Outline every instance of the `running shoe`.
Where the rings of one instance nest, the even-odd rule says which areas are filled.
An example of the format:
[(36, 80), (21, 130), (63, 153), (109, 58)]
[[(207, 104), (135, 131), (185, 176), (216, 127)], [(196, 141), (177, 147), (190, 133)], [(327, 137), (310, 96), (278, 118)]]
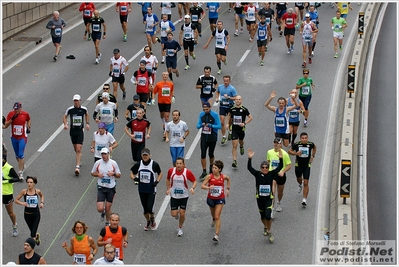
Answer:
[(251, 36), (249, 39), (250, 44), (251, 43), (253, 42), (253, 38)]
[(152, 99), (151, 101), (151, 105), (155, 105), (155, 99)]
[(212, 227), (216, 226), (215, 225), (215, 219), (212, 219), (211, 226)]
[(105, 226), (110, 226), (110, 222), (106, 221), (108, 222), (105, 222)]
[(147, 102), (147, 105), (152, 105), (151, 99), (150, 98)]
[(105, 215), (106, 215), (105, 210), (102, 212), (101, 211), (100, 217), (100, 221), (104, 221)]
[(240, 33), (243, 33), (243, 27), (240, 28)]
[(291, 44), (290, 50), (293, 51), (294, 51), (294, 46)]
[(237, 168), (237, 162), (235, 159), (232, 164), (233, 169), (234, 168)]
[(302, 206), (305, 207), (307, 206), (307, 199), (305, 198), (303, 198), (302, 202)]
[(99, 61), (98, 56), (95, 60), (95, 64), (99, 64)]
[(12, 234), (13, 237), (17, 237), (18, 236), (18, 232), (17, 225), (13, 225)]
[(260, 66), (264, 66), (264, 63), (261, 59), (260, 64)]
[(228, 139), (229, 141), (232, 140), (232, 133), (230, 131), (228, 134)]
[(227, 65), (227, 59), (226, 59), (223, 61), (224, 65)]
[(279, 35), (281, 38), (283, 34), (283, 31), (280, 30)]
[(58, 56), (56, 54), (53, 58), (54, 61), (57, 61)]
[(269, 47), (265, 46), (265, 50), (267, 53), (267, 48)]
[(290, 54), (291, 52), (291, 50), (289, 48), (287, 51), (287, 54)]
[(227, 138), (224, 136), (223, 135), (221, 143), (222, 145), (226, 144)]
[(59, 49), (58, 55), (62, 54), (61, 53), (62, 46), (60, 44)]
[(234, 34), (234, 36), (238, 36), (239, 34), (237, 29)]
[(206, 170), (205, 172), (204, 170), (199, 178), (200, 180), (204, 180), (207, 174)]
[(302, 67), (305, 68), (306, 66), (306, 62), (305, 60), (302, 64)]
[(338, 58), (338, 53), (335, 53), (334, 56), (334, 58)]
[(151, 218), (150, 221), (151, 224), (150, 225), (151, 228), (154, 229), (155, 229), (156, 225), (155, 219), (153, 218)]
[(302, 184), (299, 184), (298, 187), (298, 193), (301, 193), (303, 188)]
[(127, 35), (125, 33), (123, 36), (123, 41), (126, 42), (127, 40)]
[(99, 53), (98, 55), (98, 59), (101, 60), (102, 53)]
[(314, 51), (312, 51), (311, 55), (313, 58), (314, 54)]
[(184, 69), (185, 70), (191, 69), (190, 68), (190, 66), (188, 65), (186, 65)]
[(344, 34), (343, 32), (343, 36), (344, 38)]
[(339, 49), (342, 50), (342, 45), (339, 45)]
[(194, 53), (192, 56), (193, 61), (194, 60), (196, 59), (196, 55)]
[(147, 221), (146, 227), (145, 225), (144, 227), (144, 231), (148, 231), (150, 226), (150, 221)]
[(92, 37), (91, 39), (91, 34), (89, 34), (88, 37), (88, 41), (91, 41)]
[(183, 235), (183, 231), (180, 227), (177, 231), (177, 236), (180, 237)]
[(312, 60), (310, 56), (308, 59), (309, 64), (312, 64)]
[(275, 215), (275, 210), (276, 209), (272, 208), (271, 217), (271, 219), (274, 219)]
[(164, 64), (165, 63), (165, 59), (163, 58), (161, 62), (161, 64)]
[(123, 95), (122, 99), (125, 100), (126, 98), (126, 91), (123, 91)]
[(229, 7), (228, 12), (231, 13), (231, 8), (230, 9)]
[(269, 231), (268, 233), (267, 228), (264, 228), (263, 236), (264, 234), (264, 236), (268, 236), (269, 235)]
[(240, 147), (240, 154), (243, 155), (244, 155), (245, 151), (244, 152), (244, 147)]
[(38, 232), (36, 235), (36, 239), (35, 242), (36, 240), (36, 245), (39, 246), (41, 244), (40, 235)]
[(307, 124), (308, 122), (305, 118), (304, 123), (304, 127), (307, 127)]
[(258, 52), (258, 56), (261, 57), (262, 53), (260, 52)]
[(217, 72), (218, 75), (221, 75), (222, 74), (222, 70), (220, 68)]
[(280, 202), (277, 202), (276, 210), (277, 212), (281, 212), (282, 210), (282, 206)]
[(158, 37), (156, 37), (156, 41), (159, 43), (161, 43), (161, 39)]
[(179, 71), (176, 72), (176, 77), (179, 77), (180, 73), (179, 75)]
[(23, 180), (24, 179), (23, 175), (23, 171), (18, 171), (18, 175), (20, 180)]
[(272, 243), (274, 242), (274, 237), (270, 231), (269, 233), (269, 242)]
[(219, 237), (216, 233), (213, 238), (213, 241), (218, 242), (219, 242)]
[(80, 173), (80, 166), (76, 166), (75, 169), (75, 174), (77, 177)]

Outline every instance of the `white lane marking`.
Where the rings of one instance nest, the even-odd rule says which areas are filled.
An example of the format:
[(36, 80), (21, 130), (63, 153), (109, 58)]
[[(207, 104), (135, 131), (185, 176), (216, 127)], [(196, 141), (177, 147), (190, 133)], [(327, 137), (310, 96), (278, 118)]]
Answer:
[(239, 61), (236, 66), (238, 67), (241, 66), (241, 65), (247, 56), (249, 54), (250, 50), (246, 50), (246, 51)]
[(156, 228), (155, 226), (154, 230), (157, 230), (160, 224), (161, 220), (163, 217), (165, 211), (169, 203), (170, 199), (170, 195), (166, 195), (160, 208), (157, 215), (156, 215), (155, 219), (156, 223)]
[(197, 134), (187, 153), (186, 154), (185, 158), (186, 160), (190, 159), (192, 154), (200, 139), (201, 135), (201, 130), (202, 129), (198, 130)]

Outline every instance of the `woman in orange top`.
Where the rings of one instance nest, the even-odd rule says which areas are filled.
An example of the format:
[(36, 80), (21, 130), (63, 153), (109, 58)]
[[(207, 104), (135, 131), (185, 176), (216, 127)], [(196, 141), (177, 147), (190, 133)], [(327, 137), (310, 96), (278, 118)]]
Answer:
[(162, 75), (162, 81), (159, 81), (155, 86), (153, 92), (153, 96), (155, 100), (155, 96), (158, 92), (158, 106), (160, 114), (161, 120), (162, 118), (164, 133), (164, 141), (166, 138), (165, 131), (165, 127), (166, 125), (169, 121), (169, 117), (171, 108), (171, 104), (174, 103), (175, 98), (174, 93), (174, 83), (168, 80), (169, 76), (168, 72), (163, 72)]
[[(71, 231), (76, 235), (70, 238), (71, 245), (72, 246), (68, 247), (67, 242), (63, 242), (62, 246), (66, 251), (69, 255), (74, 257), (73, 264), (82, 265), (91, 265), (98, 250), (97, 246), (94, 241), (94, 239), (86, 234), (88, 228), (84, 222), (80, 221), (76, 221)], [(93, 248), (93, 252), (91, 252), (91, 248)]]

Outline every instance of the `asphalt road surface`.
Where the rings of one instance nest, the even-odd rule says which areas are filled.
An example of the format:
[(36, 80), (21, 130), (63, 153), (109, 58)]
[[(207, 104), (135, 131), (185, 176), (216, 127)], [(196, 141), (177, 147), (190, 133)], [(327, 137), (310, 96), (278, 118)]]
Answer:
[[(153, 159), (160, 163), (164, 177), (158, 186), (155, 210), (158, 227), (156, 231), (143, 232), (144, 219), (136, 187), (128, 175), (132, 164), (129, 140), (123, 130), (126, 122), (122, 117), (136, 90), (129, 81), (143, 54), (142, 49), (146, 42), (140, 9), (135, 4), (129, 23), (128, 42), (123, 42), (119, 20), (113, 6), (100, 14), (107, 22), (107, 38), (101, 41), (102, 60), (99, 65), (94, 65), (94, 48), (92, 43), (82, 39), (83, 24), (67, 33), (62, 38), (62, 53), (57, 62), (53, 62), (54, 46), (49, 44), (27, 58), (3, 75), (3, 114), (9, 111), (15, 101), (22, 101), (23, 109), (29, 112), (32, 118), (32, 129), (26, 150), (27, 169), (25, 175), (37, 176), (39, 181), (37, 185), (45, 195), (46, 199), (39, 228), (43, 244), (35, 249), (50, 264), (70, 264), (73, 260), (60, 245), (71, 238), (71, 226), (78, 219), (85, 221), (89, 227), (88, 234), (97, 239), (104, 224), (96, 210), (96, 179), (89, 174), (94, 160), (89, 148), (93, 131), (97, 129), (91, 118), (90, 131), (85, 133), (82, 173), (78, 178), (74, 174), (75, 158), (68, 131), (62, 130), (62, 117), (66, 109), (73, 104), (72, 97), (78, 92), (82, 97), (82, 103), (93, 113), (95, 106), (95, 97), (104, 82), (109, 81), (109, 59), (115, 46), (121, 50), (121, 55), (130, 61), (130, 69), (126, 75), (127, 99), (123, 101), (121, 91), (118, 96), (120, 120), (116, 125), (115, 136), (120, 146), (111, 154), (121, 168), (122, 176), (117, 185), (117, 191), (112, 210), (121, 215), (121, 225), (127, 227), (130, 237), (124, 261), (128, 264), (311, 264), (315, 226), (316, 199), (320, 169), (320, 159), (322, 154), (331, 95), (337, 88), (332, 88), (340, 58), (335, 60), (330, 22), (336, 11), (324, 3), (319, 9), (320, 24), (313, 64), (309, 65), (310, 73), (316, 84), (310, 108), (309, 126), (305, 128), (301, 125), (298, 132), (308, 131), (310, 140), (316, 143), (318, 149), (311, 173), (308, 207), (304, 209), (301, 204), (302, 195), (297, 193), (297, 185), (293, 169), (289, 172), (282, 204), (284, 210), (277, 214), (273, 222), (274, 244), (269, 244), (264, 235), (255, 199), (254, 179), (246, 169), (247, 155), (238, 156), (238, 170), (232, 170), (231, 142), (222, 146), (219, 139), (215, 153), (216, 158), (224, 161), (225, 165), (223, 172), (232, 178), (231, 193), (223, 210), (220, 242), (216, 245), (212, 240), (214, 230), (210, 227), (211, 217), (206, 201), (206, 191), (198, 187), (189, 200), (183, 238), (176, 236), (177, 222), (169, 213), (169, 204), (165, 198), (165, 181), (168, 168), (172, 167), (169, 152), (169, 145), (163, 142), (161, 123), (157, 106), (149, 106), (147, 112), (148, 119), (152, 122), (152, 134), (146, 145), (151, 149)], [(227, 11), (227, 5), (223, 3), (220, 17), (231, 36), (227, 66), (222, 65), (223, 74), (232, 76), (232, 84), (243, 98), (243, 105), (249, 109), (254, 119), (246, 128), (245, 149), (252, 148), (256, 153), (253, 162), (256, 169), (265, 157), (266, 151), (273, 147), (273, 114), (263, 106), (272, 90), (276, 90), (278, 96), (286, 97), (302, 74), (301, 39), (297, 30), (295, 40), (295, 49), (291, 56), (287, 54), (284, 37), (279, 37), (273, 23), (273, 40), (269, 46), (263, 67), (259, 66), (256, 42), (248, 43), (248, 31), (234, 38), (234, 15)], [(199, 144), (195, 138), (198, 132), (195, 125), (201, 108), (198, 91), (195, 87), (197, 77), (203, 73), (204, 66), (210, 65), (220, 85), (223, 77), (215, 74), (217, 70), (214, 53), (214, 39), (208, 49), (204, 51), (203, 46), (210, 35), (207, 18), (203, 24), (203, 36), (195, 50), (197, 57), (195, 61), (190, 58), (191, 69), (187, 71), (183, 69), (185, 65), (183, 51), (178, 53), (179, 59), (178, 66), (181, 76), (174, 79), (176, 91), (176, 102), (171, 108), (180, 110), (182, 120), (186, 121), (191, 132), (186, 141), (186, 164), (198, 177), (201, 173)], [(19, 229), (19, 237), (11, 237), (11, 223), (3, 208), (3, 263), (17, 260), (17, 255), (23, 251), (23, 242), (29, 235), (29, 231), (23, 219), (23, 207), (15, 206)], [(9, 151), (10, 164), (16, 166), (8, 129), (3, 131), (4, 139)], [(359, 7), (354, 4), (354, 10), (349, 13), (347, 35), (354, 26)], [(153, 47), (154, 54), (160, 59), (160, 45), (156, 43)], [(15, 195), (24, 188), (26, 184), (15, 184)], [(178, 18), (177, 10), (173, 9), (172, 22)], [(75, 60), (64, 59), (69, 54), (76, 56)], [(167, 68), (160, 64), (158, 75)], [(96, 258), (101, 256), (101, 249)]]

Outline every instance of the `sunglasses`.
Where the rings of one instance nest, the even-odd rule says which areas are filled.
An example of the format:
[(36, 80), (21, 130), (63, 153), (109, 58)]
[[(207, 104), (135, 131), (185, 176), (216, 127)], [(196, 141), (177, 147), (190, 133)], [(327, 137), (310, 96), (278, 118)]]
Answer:
[(305, 75), (309, 74), (307, 71), (306, 73), (302, 73)]
[(263, 166), (260, 168), (265, 169), (269, 168), (269, 166)]
[(111, 88), (103, 88), (103, 90), (109, 90)]

